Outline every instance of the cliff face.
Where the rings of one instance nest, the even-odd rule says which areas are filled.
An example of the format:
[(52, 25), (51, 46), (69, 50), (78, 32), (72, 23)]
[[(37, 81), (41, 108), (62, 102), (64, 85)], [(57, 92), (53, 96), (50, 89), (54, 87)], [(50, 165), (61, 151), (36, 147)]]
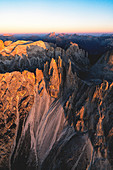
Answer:
[[(58, 59), (59, 55), (67, 64), (69, 57), (72, 61), (73, 62), (77, 62), (76, 67), (79, 63), (81, 67), (80, 69), (84, 67), (82, 66), (88, 67), (89, 64), (87, 52), (86, 54), (85, 51), (73, 44), (65, 51), (65, 50), (59, 47), (56, 47), (54, 44), (50, 43), (51, 44), (42, 41), (38, 41), (34, 42), (30, 41), (24, 41), (18, 40), (18, 41), (10, 43), (8, 46), (4, 46), (7, 42), (2, 42), (2, 47), (0, 50), (0, 72), (3, 73), (15, 71), (23, 71), (27, 69), (28, 70), (34, 72), (36, 69), (37, 68), (43, 69), (43, 66), (46, 61), (49, 61), (49, 64), (52, 58)], [(82, 63), (82, 58), (84, 58), (84, 63)]]
[(11, 152), (11, 147), (13, 144), (14, 139), (15, 135), (15, 131), (17, 124), (16, 122), (17, 118), (17, 114), (19, 111), (19, 116), (22, 122), (26, 115), (30, 110), (34, 100), (34, 88), (35, 78), (34, 74), (27, 71), (25, 71), (21, 74), (20, 72), (15, 72), (3, 74), (0, 74), (0, 127), (1, 131), (0, 138), (0, 150), (1, 148), (0, 154), (1, 158), (0, 159), (0, 165), (4, 167), (4, 170), (8, 164), (9, 159), (9, 155)]
[[(36, 68), (35, 73), (30, 72), (30, 68), (27, 67), (29, 71), (15, 71), (8, 73), (0, 74), (0, 125), (1, 129), (0, 144), (0, 168), (5, 169), (9, 167), (13, 170), (27, 169), (46, 169), (50, 170), (57, 169), (65, 170), (84, 169), (113, 169), (113, 134), (112, 111), (112, 93), (113, 89), (112, 76), (112, 58), (112, 52), (101, 57), (101, 60), (92, 67), (90, 66), (87, 55), (82, 49), (81, 51), (76, 44), (72, 44), (68, 50), (63, 52), (63, 49), (56, 47), (52, 44), (47, 44), (43, 42), (36, 42), (34, 46), (32, 43), (31, 47), (27, 48), (31, 42), (26, 45), (23, 45), (27, 52), (27, 55), (23, 56), (23, 51), (16, 65), (19, 69), (21, 66), (17, 66), (22, 59), (22, 64), (26, 62), (25, 57), (29, 62), (31, 64), (33, 52), (35, 51), (35, 61), (41, 61), (37, 63), (34, 63)], [(111, 66), (106, 68), (110, 71), (109, 78), (107, 75), (102, 69), (109, 65)], [(2, 54), (1, 61), (7, 68), (6, 59), (4, 62)], [(17, 56), (14, 55), (11, 61), (14, 61)], [(98, 75), (96, 78), (96, 70), (98, 66)], [(12, 54), (6, 57), (8, 60)], [(15, 70), (16, 66), (11, 68)], [(38, 48), (38, 52), (34, 50)], [(19, 46), (18, 44), (14, 49)]]

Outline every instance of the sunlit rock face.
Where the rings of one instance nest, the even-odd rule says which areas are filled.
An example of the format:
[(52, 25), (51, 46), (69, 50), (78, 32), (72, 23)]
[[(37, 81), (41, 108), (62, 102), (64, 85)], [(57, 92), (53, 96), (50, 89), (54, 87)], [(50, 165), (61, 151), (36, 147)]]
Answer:
[[(22, 55), (29, 55), (27, 54), (33, 51), (35, 53), (36, 50), (41, 51), (42, 51), (47, 48), (49, 48), (49, 45), (46, 43), (45, 43), (42, 41), (33, 42), (27, 41), (18, 40), (18, 41), (9, 44), (10, 46), (4, 48), (1, 52), (1, 53), (4, 57), (5, 55), (8, 56), (15, 56), (16, 54), (21, 56), (22, 58)], [(30, 47), (30, 52), (29, 50)], [(6, 45), (6, 42), (5, 43)]]
[[(0, 72), (3, 73), (14, 71), (22, 71), (26, 69), (30, 71), (35, 71), (37, 67), (43, 69), (43, 66), (46, 61), (51, 61), (51, 58), (59, 59), (57, 58), (59, 57), (67, 62), (69, 58), (73, 61), (71, 62), (75, 62), (79, 63), (79, 64), (77, 69), (79, 69), (83, 68), (87, 65), (88, 66), (89, 64), (88, 57), (85, 52), (84, 50), (79, 49), (79, 48), (75, 43), (71, 45), (67, 51), (59, 47), (56, 47), (54, 44), (41, 41), (31, 42), (33, 41), (27, 41), (19, 40), (15, 42), (7, 41), (6, 40), (3, 44), (3, 41), (0, 41), (1, 42), (0, 55)], [(82, 63), (82, 58), (85, 58), (86, 62), (85, 65), (81, 64), (80, 63)]]
[(4, 49), (4, 44), (2, 40), (0, 40), (0, 50)]
[(4, 168), (5, 169), (6, 169), (9, 163), (9, 155), (11, 152), (11, 148), (13, 144), (15, 136), (15, 130), (17, 125), (16, 123), (17, 117), (17, 113), (19, 113), (19, 117), (22, 123), (25, 117), (28, 113), (30, 110), (34, 100), (34, 90), (35, 78), (34, 73), (31, 73), (27, 71), (25, 71), (21, 73), (19, 72), (15, 72), (3, 74), (0, 74), (0, 128), (1, 132), (0, 137), (0, 169)]
[[(17, 133), (16, 140), (17, 138), (14, 148), (13, 152), (11, 156), (11, 169), (19, 169), (23, 167), (25, 169), (59, 169), (59, 168), (63, 169), (67, 168), (68, 169), (72, 168), (74, 169), (79, 165), (75, 163), (80, 155), (80, 160), (82, 159), (81, 163), (83, 168), (89, 166), (91, 157), (93, 153), (93, 148), (90, 140), (87, 133), (82, 134), (77, 134), (73, 125), (73, 120), (70, 119), (68, 113), (68, 106), (66, 109), (67, 103), (74, 93), (74, 90), (67, 86), (68, 80), (65, 81), (64, 87), (60, 88), (61, 85), (59, 80), (58, 67), (60, 63), (57, 65), (54, 59), (52, 59), (49, 68), (48, 76), (50, 76), (48, 83), (47, 77), (44, 77), (43, 71), (36, 69), (36, 81), (37, 83), (35, 91), (35, 98), (34, 103), (24, 124), (22, 128), (22, 133), (20, 134)], [(76, 89), (78, 84), (72, 80), (77, 78), (75, 73), (75, 77), (73, 74), (73, 79), (70, 79), (70, 84), (71, 82)], [(68, 76), (72, 74), (70, 67), (67, 66), (67, 72)], [(25, 143), (29, 140), (29, 144)], [(52, 68), (53, 72), (50, 74)], [(17, 129), (20, 129), (19, 125)], [(25, 150), (23, 148), (25, 144)], [(79, 144), (79, 149), (78, 147)]]
[[(113, 89), (112, 76), (112, 51), (104, 55), (96, 64), (91, 67), (88, 58), (87, 53), (79, 48), (77, 45), (72, 43), (70, 47), (65, 51), (58, 47), (41, 41), (32, 43), (30, 42), (19, 41), (11, 46), (4, 47), (4, 49), (10, 47), (10, 52), (18, 47), (17, 53), (13, 55), (6, 55), (5, 58), (1, 54), (1, 62), (5, 72), (5, 68), (9, 69), (9, 60), (13, 63), (15, 62), (15, 68), (13, 64), (11, 74), (10, 72), (4, 73), (1, 70), (0, 79), (0, 126), (1, 130), (0, 141), (0, 168), (5, 170), (9, 169), (14, 170), (18, 170), (22, 169), (29, 170), (55, 170), (59, 169), (63, 170), (88, 169), (96, 170), (101, 169), (113, 169), (113, 133), (112, 110), (113, 101), (112, 98)], [(107, 75), (103, 70), (107, 66), (109, 77)], [(98, 68), (98, 75), (96, 78), (96, 70)], [(19, 45), (23, 46), (19, 52)], [(14, 71), (18, 68), (21, 71)], [(32, 67), (32, 73), (30, 70)]]
[(9, 41), (5, 41), (4, 44), (4, 46), (9, 46), (12, 42), (10, 39)]

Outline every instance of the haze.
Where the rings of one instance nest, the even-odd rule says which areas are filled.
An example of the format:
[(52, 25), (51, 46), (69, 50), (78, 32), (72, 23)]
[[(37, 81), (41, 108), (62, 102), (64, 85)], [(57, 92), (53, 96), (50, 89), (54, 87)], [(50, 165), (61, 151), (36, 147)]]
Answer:
[(54, 32), (58, 33), (62, 32), (67, 33), (80, 33), (101, 32), (113, 32), (113, 1), (111, 0), (91, 0), (93, 1), (87, 0), (57, 0), (51, 1), (53, 0), (42, 0), (44, 1), (38, 0), (31, 0), (33, 1), (27, 0), (16, 0), (18, 1), (10, 0), (0, 0), (0, 33), (43, 33)]

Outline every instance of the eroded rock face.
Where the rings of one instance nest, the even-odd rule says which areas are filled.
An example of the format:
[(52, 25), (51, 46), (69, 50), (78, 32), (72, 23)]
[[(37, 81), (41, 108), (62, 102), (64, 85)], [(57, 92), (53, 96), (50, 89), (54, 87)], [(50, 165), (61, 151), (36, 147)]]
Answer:
[(66, 50), (66, 54), (67, 58), (69, 58), (73, 63), (77, 63), (75, 64), (77, 68), (78, 66), (80, 70), (81, 68), (81, 70), (85, 68), (87, 69), (89, 66), (88, 54), (87, 53), (86, 54), (84, 50), (80, 49), (79, 48), (77, 44), (75, 43), (71, 43), (71, 46)]
[(101, 57), (98, 61), (90, 70), (90, 78), (93, 78), (91, 77), (101, 79), (106, 79), (111, 82), (112, 82), (113, 78), (113, 51), (110, 51), (108, 52)]
[[(72, 44), (68, 50), (66, 51), (63, 49), (59, 47), (57, 47), (51, 43), (50, 44), (46, 42), (40, 41), (33, 42), (31, 41), (27, 41), (19, 40), (15, 42), (13, 42), (7, 41), (3, 43), (3, 41), (1, 41), (2, 43), (0, 51), (0, 72), (3, 73), (14, 71), (22, 71), (26, 69), (33, 72), (38, 68), (43, 69), (43, 66), (46, 61), (51, 61), (51, 58), (55, 58), (57, 60), (59, 56), (64, 60), (67, 62), (69, 58), (70, 58), (72, 62), (78, 62), (79, 64), (77, 68), (78, 69), (80, 70), (83, 65), (84, 64), (80, 65), (80, 61), (81, 63), (84, 57), (86, 61), (85, 66), (89, 64), (88, 62), (88, 58), (86, 55), (84, 50), (79, 49), (78, 45), (76, 48), (76, 44)], [(5, 48), (4, 46), (5, 43)], [(72, 55), (73, 53), (73, 57)]]
[(0, 40), (0, 50), (4, 49), (4, 44), (2, 40)]
[[(55, 56), (55, 50), (62, 51), (61, 49), (54, 47), (50, 47), (47, 43), (44, 47), (45, 43), (41, 43), (39, 47), (32, 46), (31, 51), (35, 53), (38, 57), (29, 55), (18, 58), (22, 60), (19, 67), (27, 67), (25, 64), (28, 57), (30, 66), (32, 61), (34, 63), (36, 69), (35, 74), (28, 71), (19, 72), (15, 71), (10, 73), (0, 74), (0, 125), (1, 129), (0, 144), (1, 153), (0, 162), (0, 168), (4, 169), (21, 170), (19, 169), (31, 170), (35, 169), (50, 170), (64, 169), (68, 170), (81, 169), (90, 169), (94, 170), (103, 169), (113, 169), (113, 133), (112, 110), (112, 94), (113, 90), (112, 75), (112, 52), (110, 52), (107, 56), (102, 56), (101, 60), (91, 68), (86, 54), (80, 50), (76, 44), (72, 44), (70, 48), (66, 51), (66, 55), (70, 60), (66, 61), (61, 52), (61, 56)], [(107, 64), (108, 73), (110, 71), (109, 78), (103, 70)], [(97, 78), (93, 72), (97, 67), (99, 70)], [(80, 71), (85, 73), (84, 79), (81, 79), (80, 75)], [(35, 64), (39, 55), (40, 56), (39, 65)], [(98, 68), (99, 63), (102, 67)], [(40, 64), (43, 68), (39, 68)], [(101, 78), (101, 73), (103, 77)]]
[[(76, 161), (79, 161), (78, 158), (79, 157), (83, 168), (90, 166), (90, 162), (93, 152), (93, 148), (90, 140), (87, 134), (81, 135), (77, 135), (73, 125), (69, 118), (69, 115), (66, 116), (65, 106), (67, 102), (73, 93), (73, 92), (67, 89), (66, 91), (62, 89), (64, 95), (58, 96), (51, 94), (51, 91), (48, 91), (48, 85), (51, 90), (51, 84), (57, 80), (57, 83), (59, 82), (57, 77), (55, 78), (54, 72), (52, 75), (52, 83), (48, 84), (46, 89), (46, 81), (44, 81), (44, 77), (43, 73), (39, 70), (36, 71), (38, 85), (36, 88), (35, 96), (35, 100), (32, 108), (27, 118), (23, 128), (20, 136), (17, 135), (18, 142), (16, 142), (11, 158), (11, 169), (19, 169), (23, 167), (25, 169), (60, 169), (58, 168), (64, 169), (68, 169), (73, 168), (74, 170), (77, 166), (79, 168), (82, 166), (78, 166), (78, 163), (75, 164)], [(53, 66), (53, 70), (58, 68), (56, 64), (54, 59), (52, 59), (49, 71)], [(58, 87), (61, 84), (57, 84)], [(74, 85), (76, 89), (76, 84), (74, 84)], [(24, 150), (22, 148), (26, 146)], [(57, 73), (57, 70), (54, 71)], [(29, 141), (29, 144), (26, 142)], [(51, 83), (51, 78), (50, 81)], [(78, 147), (79, 144), (79, 149)]]
[(4, 44), (4, 46), (9, 46), (12, 42), (10, 39), (9, 41), (5, 41)]
[(9, 159), (9, 155), (11, 151), (11, 146), (12, 146), (14, 141), (15, 131), (17, 125), (16, 122), (17, 117), (17, 113), (18, 111), (21, 122), (22, 123), (25, 117), (28, 113), (30, 110), (34, 100), (34, 88), (35, 78), (34, 74), (26, 71), (25, 70), (22, 74), (19, 72), (5, 73), (7, 74), (0, 74), (0, 127), (1, 131), (0, 138), (0, 163), (0, 169), (2, 165), (2, 169), (4, 166), (4, 170), (8, 165)]

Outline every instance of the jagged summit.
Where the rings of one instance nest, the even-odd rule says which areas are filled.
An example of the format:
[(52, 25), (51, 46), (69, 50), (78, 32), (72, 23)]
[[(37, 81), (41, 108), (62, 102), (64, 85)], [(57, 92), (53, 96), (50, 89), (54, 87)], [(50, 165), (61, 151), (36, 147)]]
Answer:
[[(34, 71), (37, 67), (42, 68), (47, 59), (47, 61), (50, 61), (52, 57), (53, 58), (57, 59), (59, 55), (65, 62), (69, 63), (68, 62), (68, 59), (69, 61), (69, 58), (74, 65), (76, 61), (76, 69), (80, 70), (88, 67), (89, 64), (88, 55), (84, 50), (81, 49), (80, 50), (78, 45), (74, 43), (70, 45), (70, 46), (66, 51), (60, 47), (55, 47), (55, 45), (46, 42), (40, 41), (33, 42), (29, 41), (17, 40), (19, 41), (13, 42), (2, 42), (2, 48), (0, 51), (0, 70), (1, 72), (14, 71), (19, 71), (26, 69), (32, 71)], [(9, 43), (7, 46), (4, 44)], [(81, 64), (82, 62), (82, 66)]]
[(78, 44), (76, 43), (70, 42), (70, 45), (78, 47)]
[(105, 79), (109, 81), (112, 81), (112, 58), (113, 54), (112, 50), (106, 53), (101, 57), (100, 58), (97, 63), (92, 66), (91, 67), (87, 52), (79, 48), (78, 44), (71, 42), (69, 47), (66, 51), (60, 47), (56, 47), (53, 43), (49, 43), (41, 41), (35, 41), (37, 42), (19, 40), (15, 42), (9, 41), (5, 41), (4, 43), (1, 39), (0, 43), (1, 43), (0, 49), (1, 47), (0, 54), (0, 71), (1, 73), (15, 71), (22, 71), (26, 69), (30, 71), (35, 71), (37, 67), (42, 69), (46, 61), (51, 61), (51, 58), (58, 59), (59, 55), (63, 61), (64, 61), (67, 65), (70, 59), (72, 66), (72, 67), (77, 73), (81, 78), (87, 81), (97, 81)]
[(113, 76), (113, 50), (112, 50), (108, 52), (101, 57), (93, 67), (92, 65), (92, 67), (89, 71), (89, 77), (91, 77), (95, 79), (105, 79), (111, 82), (112, 82)]
[[(60, 47), (58, 47), (54, 44), (41, 41), (32, 42), (30, 41), (21, 41), (11, 42), (5, 45), (5, 42), (1, 42), (3, 49), (1, 49), (0, 64), (1, 73), (0, 78), (0, 126), (1, 130), (0, 141), (0, 147), (1, 151), (0, 164), (0, 169), (9, 169), (9, 164), (11, 169), (12, 170), (18, 170), (23, 169), (28, 170), (48, 170), (59, 169), (64, 170), (85, 169), (113, 169), (113, 122), (112, 116), (113, 104), (112, 95), (113, 91), (112, 74), (112, 64), (113, 52), (111, 51), (101, 57), (95, 65), (90, 65), (87, 52), (79, 48), (78, 44), (72, 43), (66, 51)], [(2, 55), (4, 49), (4, 54), (7, 55)]]
[(55, 32), (51, 32), (53, 33), (49, 33), (48, 35), (51, 39), (51, 37), (55, 37), (56, 36)]

